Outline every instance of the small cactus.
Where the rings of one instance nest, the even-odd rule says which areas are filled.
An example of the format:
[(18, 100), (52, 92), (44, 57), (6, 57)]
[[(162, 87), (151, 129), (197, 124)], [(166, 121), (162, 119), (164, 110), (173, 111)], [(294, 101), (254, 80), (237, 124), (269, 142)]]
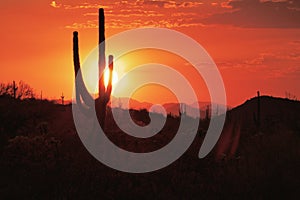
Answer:
[(64, 104), (64, 94), (62, 93), (61, 98), (61, 102), (63, 106)]
[(257, 113), (254, 112), (253, 115), (255, 124), (256, 124), (257, 131), (259, 132), (261, 127), (261, 112), (260, 97), (260, 93), (261, 92), (257, 91)]
[(206, 112), (206, 118), (204, 119), (209, 120), (209, 109), (210, 111), (209, 105), (207, 105)]
[(16, 99), (16, 92), (18, 89), (18, 88), (15, 83), (15, 81), (13, 81), (13, 89), (12, 87), (13, 91), (13, 98)]

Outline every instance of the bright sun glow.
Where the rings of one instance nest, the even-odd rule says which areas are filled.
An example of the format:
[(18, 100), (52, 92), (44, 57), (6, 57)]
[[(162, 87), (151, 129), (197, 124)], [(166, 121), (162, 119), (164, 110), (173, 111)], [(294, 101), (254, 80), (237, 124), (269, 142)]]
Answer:
[[(108, 85), (110, 72), (108, 68), (106, 68), (104, 72), (104, 84), (107, 89), (107, 87)], [(113, 70), (112, 77), (112, 86), (114, 86), (118, 81), (118, 74), (114, 71)]]
[(59, 8), (61, 6), (57, 4), (56, 1), (52, 1), (50, 5), (51, 6), (55, 8)]

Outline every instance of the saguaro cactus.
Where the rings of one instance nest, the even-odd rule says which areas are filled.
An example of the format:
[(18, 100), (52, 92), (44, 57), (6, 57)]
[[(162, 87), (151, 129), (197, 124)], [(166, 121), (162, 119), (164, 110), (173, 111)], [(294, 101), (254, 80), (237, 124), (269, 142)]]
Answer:
[(61, 98), (61, 102), (63, 106), (64, 104), (64, 94), (62, 93)]
[(208, 121), (210, 117), (209, 115), (210, 109), (209, 105), (207, 105), (206, 111), (206, 115), (205, 119)]
[[(105, 24), (104, 11), (101, 7), (99, 10), (99, 43), (98, 47), (99, 55), (98, 61), (99, 73), (99, 96), (96, 100), (95, 106), (98, 120), (99, 120), (100, 125), (104, 130), (106, 111), (106, 107), (110, 99), (112, 88), (112, 82), (113, 60), (113, 56), (109, 55), (109, 79), (107, 88), (105, 88), (104, 81), (104, 70), (106, 65), (105, 54)], [(78, 44), (78, 32), (73, 32), (73, 53), (74, 65), (75, 77), (79, 79), (76, 82), (76, 91), (83, 94), (76, 94), (76, 98), (79, 104), (80, 100), (80, 95), (84, 101), (90, 101), (90, 95), (88, 95), (83, 83), (81, 74), (78, 74), (80, 69), (79, 49)], [(90, 103), (85, 103), (88, 104)]]
[(105, 9), (101, 8), (99, 10), (99, 37), (98, 54), (98, 58), (99, 76), (99, 98), (101, 98), (101, 95), (105, 93), (104, 79), (103, 74), (105, 67), (106, 63), (105, 48), (105, 21), (104, 10)]
[(109, 57), (109, 79), (108, 83), (107, 88), (105, 88), (104, 81), (104, 71), (106, 63), (105, 48), (105, 19), (104, 12), (103, 8), (99, 8), (99, 43), (98, 47), (99, 55), (98, 61), (99, 71), (99, 97), (96, 101), (96, 110), (98, 119), (101, 127), (104, 129), (105, 123), (106, 111), (106, 107), (110, 99), (110, 97), (112, 89), (112, 81), (113, 61), (113, 57), (111, 54)]
[(258, 133), (260, 131), (261, 123), (261, 112), (260, 97), (260, 93), (261, 92), (257, 91), (257, 112), (256, 114), (254, 113), (253, 112), (254, 116), (254, 121), (256, 125)]
[(74, 32), (73, 33), (73, 58), (74, 66), (75, 76), (76, 78), (79, 71), (80, 67), (79, 51), (78, 38), (78, 32), (76, 31)]
[(18, 88), (15, 83), (15, 81), (13, 81), (13, 89), (12, 87), (13, 91), (13, 98), (16, 99), (16, 92), (18, 89)]
[[(94, 100), (92, 96), (89, 93), (87, 89), (84, 84), (82, 76), (80, 69), (79, 49), (78, 46), (78, 32), (74, 31), (76, 32), (73, 32), (73, 58), (74, 64), (75, 80), (76, 96), (76, 100), (77, 104), (83, 113), (87, 114), (89, 113), (84, 111), (89, 110), (89, 108), (85, 107), (88, 106), (88, 107), (92, 107), (90, 106), (94, 105)], [(82, 99), (84, 103), (86, 106), (84, 106), (82, 106), (81, 99)]]

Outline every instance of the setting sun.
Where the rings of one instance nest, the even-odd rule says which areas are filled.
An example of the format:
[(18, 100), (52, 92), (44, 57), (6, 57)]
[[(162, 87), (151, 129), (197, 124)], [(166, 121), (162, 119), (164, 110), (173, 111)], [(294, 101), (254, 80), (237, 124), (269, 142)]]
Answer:
[[(104, 84), (106, 88), (107, 88), (109, 80), (110, 71), (107, 67), (104, 72)], [(114, 86), (118, 81), (118, 75), (114, 70), (112, 73), (112, 86)]]

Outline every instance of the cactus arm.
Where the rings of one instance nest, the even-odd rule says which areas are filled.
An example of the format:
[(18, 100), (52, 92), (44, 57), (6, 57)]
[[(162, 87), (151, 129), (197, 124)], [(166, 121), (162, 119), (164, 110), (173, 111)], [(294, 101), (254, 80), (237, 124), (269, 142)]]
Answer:
[(109, 79), (107, 89), (105, 93), (105, 95), (108, 99), (108, 101), (109, 101), (111, 94), (112, 88), (112, 84), (113, 68), (113, 63), (114, 65), (113, 61), (113, 57), (111, 54), (109, 57)]
[(73, 59), (74, 65), (75, 77), (76, 77), (79, 71), (80, 67), (79, 51), (78, 40), (78, 33), (79, 32), (75, 31), (73, 33)]
[(78, 32), (74, 31), (76, 32), (73, 32), (73, 57), (75, 76), (75, 86), (76, 98), (76, 102), (80, 109), (80, 110), (86, 114), (89, 112), (84, 112), (90, 108), (88, 108), (84, 107), (81, 102), (81, 97), (84, 103), (84, 104), (90, 107), (93, 105), (93, 98), (89, 93), (83, 81), (81, 70), (79, 54), (78, 36)]

